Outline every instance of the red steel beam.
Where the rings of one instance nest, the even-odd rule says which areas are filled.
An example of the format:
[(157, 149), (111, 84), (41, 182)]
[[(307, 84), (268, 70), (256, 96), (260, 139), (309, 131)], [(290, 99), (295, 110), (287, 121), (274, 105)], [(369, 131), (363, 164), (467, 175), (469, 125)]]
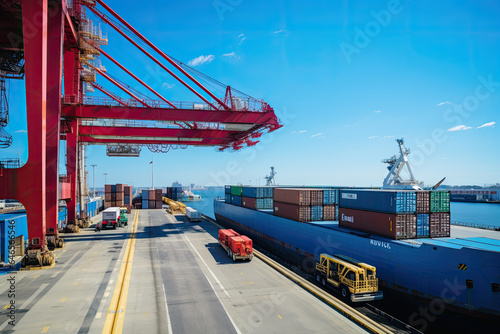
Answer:
[(123, 70), (135, 79), (145, 87), (157, 96), (162, 100), (167, 103), (175, 109), (177, 109), (177, 107), (153, 89), (139, 78), (122, 65), (112, 57), (100, 48), (97, 45), (97, 48), (100, 52)]
[(193, 138), (231, 139), (234, 139), (234, 132), (219, 130), (205, 130), (183, 129), (159, 128), (135, 127), (123, 127), (101, 126), (79, 126), (79, 132), (80, 136), (99, 136), (103, 135), (112, 136), (137, 137), (170, 137)]
[(94, 66), (90, 64), (86, 64), (95, 70), (101, 75), (103, 76), (118, 87), (128, 94), (133, 98), (146, 107), (150, 108), (150, 106), (144, 102), (128, 90), (120, 84), (115, 80), (99, 69)]
[(221, 111), (186, 109), (179, 109), (175, 110), (164, 108), (153, 108), (131, 107), (88, 105), (63, 105), (62, 115), (67, 117), (88, 118), (132, 119), (137, 120), (179, 121), (226, 123), (261, 124), (274, 124), (278, 122), (273, 111), (265, 112)]
[(113, 28), (131, 43), (151, 59), (158, 65), (166, 71), (178, 81), (181, 83), (206, 103), (211, 106), (214, 110), (218, 109), (204, 97), (169, 69), (149, 53), (145, 49), (140, 46), (120, 29), (106, 18), (104, 15), (92, 7), (88, 7), (92, 12)]
[(199, 141), (180, 141), (176, 140), (172, 141), (164, 140), (156, 140), (152, 139), (144, 140), (116, 139), (97, 139), (90, 137), (80, 136), (81, 142), (97, 144), (114, 144), (112, 143), (121, 144), (173, 144), (193, 146), (214, 146), (225, 145), (231, 143), (229, 140), (204, 138), (203, 140)]
[(115, 12), (101, 0), (96, 1), (102, 6), (117, 19), (129, 29), (144, 42), (159, 54), (177, 69), (181, 72), (211, 97), (227, 110), (232, 110), (229, 107), (206, 88), (193, 77), (168, 56), (147, 39), (134, 28), (131, 25)]
[(68, 222), (75, 222), (76, 216), (77, 200), (76, 196), (77, 192), (76, 184), (77, 186), (77, 172), (78, 150), (78, 120), (71, 121), (71, 132), (66, 134), (66, 146), (67, 154), (66, 153), (67, 164), (66, 165), (67, 175), (70, 181), (70, 189), (71, 199), (67, 203), (67, 215)]
[(101, 86), (93, 82), (91, 84), (92, 86), (100, 91), (111, 98), (116, 101), (120, 104), (126, 107), (129, 107), (119, 99), (112, 94)]

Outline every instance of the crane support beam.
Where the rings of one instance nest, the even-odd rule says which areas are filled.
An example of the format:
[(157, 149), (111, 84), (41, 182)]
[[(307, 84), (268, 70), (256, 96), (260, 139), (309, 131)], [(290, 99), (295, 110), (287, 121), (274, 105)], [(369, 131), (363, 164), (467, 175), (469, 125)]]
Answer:
[(221, 139), (208, 139), (210, 138), (191, 140), (193, 139), (187, 140), (183, 140), (186, 138), (165, 138), (145, 137), (142, 139), (133, 138), (135, 139), (128, 139), (125, 137), (120, 138), (111, 136), (107, 138), (103, 139), (97, 139), (90, 137), (82, 137), (80, 138), (84, 138), (82, 142), (93, 144), (158, 144), (188, 145), (189, 146), (217, 146), (224, 145), (229, 141)]
[(91, 83), (92, 86), (100, 91), (114, 100), (120, 104), (126, 107), (128, 106), (117, 97), (113, 94), (105, 89), (101, 86), (95, 83)]
[(104, 51), (101, 48), (97, 47), (101, 54), (102, 54), (112, 61), (115, 64), (141, 84), (157, 96), (172, 107), (176, 109), (177, 109), (177, 107), (153, 89), (139, 78), (122, 65), (112, 57)]
[(93, 7), (89, 7), (90, 10), (119, 33), (137, 48), (151, 59), (159, 66), (166, 71), (173, 77), (196, 95), (206, 103), (210, 105), (214, 109), (218, 109), (203, 96), (174, 73), (139, 45), (127, 35), (119, 28), (110, 21), (101, 13), (94, 8)]
[(201, 110), (191, 109), (179, 109), (175, 110), (166, 108), (121, 107), (117, 106), (85, 105), (64, 105), (62, 109), (62, 115), (67, 117), (88, 118), (100, 118), (121, 119), (144, 120), (169, 121), (204, 122), (225, 123), (260, 124), (275, 124), (276, 117), (273, 111), (268, 112), (228, 111)]
[(77, 178), (78, 146), (78, 126), (79, 120), (75, 120), (70, 123), (71, 132), (67, 133), (66, 135), (67, 163), (66, 168), (67, 172), (67, 176), (70, 182), (70, 189), (71, 199), (67, 203), (67, 216), (68, 222), (75, 222), (76, 218), (77, 206)]

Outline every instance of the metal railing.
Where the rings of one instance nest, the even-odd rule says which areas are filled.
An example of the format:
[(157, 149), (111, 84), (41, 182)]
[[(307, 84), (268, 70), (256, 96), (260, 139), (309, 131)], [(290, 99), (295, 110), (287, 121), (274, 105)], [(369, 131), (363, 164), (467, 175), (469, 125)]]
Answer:
[(463, 226), (468, 227), (474, 228), (485, 229), (496, 231), (500, 231), (500, 226), (496, 226), (481, 224), (472, 223), (464, 222), (451, 221), (451, 225)]
[(14, 169), (19, 168), (21, 167), (19, 158), (11, 158), (13, 159), (6, 158), (8, 159), (0, 159), (0, 168), (5, 169)]

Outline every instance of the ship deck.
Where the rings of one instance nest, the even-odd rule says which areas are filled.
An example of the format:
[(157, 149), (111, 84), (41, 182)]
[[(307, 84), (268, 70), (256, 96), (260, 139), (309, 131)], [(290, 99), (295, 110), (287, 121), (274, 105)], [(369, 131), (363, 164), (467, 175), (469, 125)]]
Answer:
[[(127, 227), (95, 233), (91, 227), (78, 234), (65, 234), (66, 247), (55, 251), (56, 263), (52, 269), (11, 272), (0, 279), (0, 332), (49, 333), (100, 333), (114, 323), (126, 333), (258, 333), (287, 332), (334, 332), (359, 333), (365, 330), (299, 287), (257, 258), (250, 262), (232, 262), (217, 242), (217, 227), (207, 222), (193, 223), (186, 221), (182, 215), (169, 215), (163, 210), (140, 210), (137, 217), (137, 232), (134, 239), (130, 239), (134, 211)], [(117, 295), (120, 299), (117, 311), (111, 306)], [(15, 328), (9, 323), (9, 313), (15, 318)], [(125, 269), (123, 282), (120, 275), (127, 263), (132, 269)], [(131, 251), (127, 257), (127, 245), (130, 240), (136, 241), (130, 245)], [(15, 312), (8, 310), (14, 300)], [(11, 287), (15, 290), (14, 296), (8, 296)], [(6, 280), (14, 277), (13, 286)]]

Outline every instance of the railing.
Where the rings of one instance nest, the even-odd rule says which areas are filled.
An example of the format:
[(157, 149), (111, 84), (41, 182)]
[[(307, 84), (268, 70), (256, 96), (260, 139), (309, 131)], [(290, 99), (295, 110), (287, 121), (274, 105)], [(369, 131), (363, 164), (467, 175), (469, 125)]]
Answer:
[(495, 226), (482, 224), (470, 223), (466, 222), (462, 222), (452, 221), (451, 224), (453, 225), (469, 227), (474, 228), (485, 229), (497, 231), (500, 231), (500, 226)]
[(0, 168), (3, 169), (13, 169), (20, 168), (20, 159), (16, 158), (12, 158), (14, 159), (0, 159)]

